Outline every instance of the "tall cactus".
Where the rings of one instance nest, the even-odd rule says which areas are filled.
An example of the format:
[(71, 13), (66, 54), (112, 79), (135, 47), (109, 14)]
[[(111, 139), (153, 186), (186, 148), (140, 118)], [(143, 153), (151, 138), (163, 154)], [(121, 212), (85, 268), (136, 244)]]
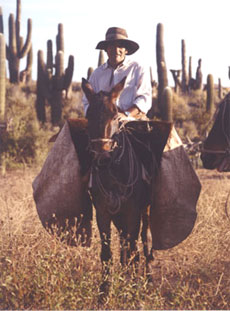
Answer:
[(162, 98), (164, 89), (168, 86), (168, 82), (167, 71), (164, 53), (164, 49), (163, 34), (164, 31), (163, 24), (159, 23), (157, 26), (156, 48), (157, 65), (158, 79), (158, 108), (161, 114), (161, 110)]
[[(68, 95), (71, 89), (72, 78), (73, 74), (74, 66), (74, 58), (71, 54), (69, 57), (68, 66), (65, 70), (64, 67), (64, 42), (63, 25), (59, 23), (58, 28), (58, 33), (56, 37), (56, 44), (57, 52), (55, 58), (55, 64), (53, 61), (53, 47), (51, 39), (47, 41), (47, 61), (45, 64), (43, 52), (40, 49), (38, 52), (38, 59), (37, 82), (37, 93), (36, 108), (38, 120), (42, 122), (46, 122), (45, 104), (48, 102), (51, 108), (51, 121), (53, 125), (59, 125), (61, 118), (63, 102), (64, 98), (68, 98)], [(55, 68), (55, 71), (52, 69)]]
[(4, 144), (6, 125), (5, 118), (5, 109), (6, 101), (5, 103), (6, 93), (6, 54), (5, 56), (6, 49), (4, 36), (1, 32), (0, 35), (0, 161), (1, 171), (4, 176), (5, 172), (5, 162), (3, 154), (3, 150)]
[(186, 46), (185, 41), (186, 40), (182, 39), (181, 44), (182, 60), (182, 91), (183, 93), (187, 93), (188, 89), (188, 78), (187, 67), (186, 50)]
[(88, 81), (90, 77), (94, 70), (92, 67), (89, 67), (87, 71), (87, 79)]
[(6, 58), (5, 51), (6, 51), (4, 35), (1, 32), (0, 34), (0, 125), (5, 122), (5, 106), (6, 88)]
[(166, 121), (173, 122), (172, 104), (172, 97), (173, 99), (172, 91), (170, 87), (166, 87), (163, 92), (162, 101), (162, 120)]
[[(32, 19), (28, 19), (27, 24), (27, 36), (24, 44), (23, 39), (20, 35), (21, 19), (21, 0), (17, 0), (16, 17), (15, 21), (14, 14), (10, 14), (8, 22), (9, 24), (9, 40), (7, 48), (7, 56), (9, 72), (10, 80), (11, 83), (19, 83), (20, 79), (20, 73), (19, 75), (20, 65), (20, 60), (28, 54), (31, 48), (32, 25)], [(3, 28), (2, 31), (3, 34)]]
[(196, 73), (196, 85), (198, 90), (202, 90), (202, 81), (203, 77), (201, 69), (201, 65), (202, 61), (200, 58), (198, 61), (198, 65)]
[(207, 79), (207, 92), (206, 107), (206, 111), (211, 114), (212, 114), (212, 113), (214, 109), (214, 83), (213, 76), (210, 74), (208, 74)]
[(98, 67), (105, 63), (104, 57), (104, 53), (103, 50), (100, 50), (99, 54), (98, 63)]

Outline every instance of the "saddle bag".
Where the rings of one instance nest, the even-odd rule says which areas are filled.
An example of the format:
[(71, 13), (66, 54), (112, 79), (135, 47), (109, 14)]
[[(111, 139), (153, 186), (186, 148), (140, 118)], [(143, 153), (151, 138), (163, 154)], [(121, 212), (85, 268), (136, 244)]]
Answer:
[(33, 182), (33, 194), (38, 214), (43, 226), (47, 229), (61, 237), (61, 239), (66, 241), (69, 245), (78, 245), (80, 241), (82, 245), (89, 246), (91, 239), (91, 230), (92, 210), (91, 201), (87, 191), (88, 179), (82, 176), (78, 157), (72, 139), (70, 131), (70, 124), (66, 122), (58, 136), (40, 172)]
[(152, 238), (152, 247), (156, 250), (162, 250), (171, 248), (177, 245), (188, 237), (194, 226), (197, 217), (196, 208), (197, 203), (201, 189), (201, 185), (196, 173), (191, 164), (187, 154), (183, 146), (181, 141), (174, 128), (173, 128), (163, 153), (160, 169), (154, 187), (152, 200), (153, 202), (150, 213), (150, 223)]

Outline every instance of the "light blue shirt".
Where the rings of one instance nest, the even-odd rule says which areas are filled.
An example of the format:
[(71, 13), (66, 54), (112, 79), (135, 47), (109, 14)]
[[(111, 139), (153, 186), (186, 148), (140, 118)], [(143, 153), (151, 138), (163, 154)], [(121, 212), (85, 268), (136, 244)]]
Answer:
[[(100, 91), (109, 91), (119, 82), (126, 76), (126, 80), (124, 88), (120, 96), (117, 101), (117, 105), (121, 110), (125, 112), (135, 104), (142, 112), (147, 113), (151, 107), (152, 103), (152, 92), (150, 78), (150, 70), (143, 67), (133, 60), (125, 59), (124, 62), (115, 69), (112, 68), (107, 62), (97, 68), (91, 75), (89, 81), (92, 87), (97, 94)], [(87, 100), (85, 96), (83, 96), (84, 113), (86, 114), (89, 105)]]

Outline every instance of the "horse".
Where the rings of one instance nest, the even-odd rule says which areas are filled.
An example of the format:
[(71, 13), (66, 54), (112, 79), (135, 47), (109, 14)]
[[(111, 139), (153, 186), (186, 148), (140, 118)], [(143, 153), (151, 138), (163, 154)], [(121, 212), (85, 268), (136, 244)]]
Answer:
[(203, 168), (212, 170), (216, 169), (221, 172), (226, 171), (224, 172), (230, 171), (230, 93), (228, 93), (218, 106), (214, 116), (214, 123), (206, 139), (203, 143), (203, 148), (201, 154), (201, 159), (203, 163)]
[(148, 244), (147, 236), (147, 232), (149, 225), (149, 217), (148, 210), (151, 203), (153, 190), (164, 147), (167, 141), (171, 128), (171, 123), (167, 122), (154, 121), (144, 121), (138, 120), (130, 121), (124, 120), (124, 115), (119, 109), (116, 102), (124, 87), (126, 77), (115, 85), (110, 92), (101, 91), (96, 94), (89, 82), (83, 78), (82, 81), (82, 88), (88, 101), (89, 105), (86, 115), (88, 122), (89, 144), (89, 148), (93, 156), (91, 168), (91, 176), (89, 184), (89, 189), (92, 201), (96, 211), (96, 220), (100, 235), (101, 243), (102, 281), (100, 288), (101, 294), (106, 294), (109, 289), (109, 264), (112, 258), (111, 249), (111, 224), (114, 224), (119, 233), (120, 241), (120, 261), (123, 266), (128, 265), (132, 266), (135, 270), (138, 265), (139, 259), (139, 252), (137, 246), (141, 225), (142, 223), (141, 237), (143, 245), (144, 254), (146, 261), (147, 276), (149, 276), (149, 263), (154, 259), (153, 250)]

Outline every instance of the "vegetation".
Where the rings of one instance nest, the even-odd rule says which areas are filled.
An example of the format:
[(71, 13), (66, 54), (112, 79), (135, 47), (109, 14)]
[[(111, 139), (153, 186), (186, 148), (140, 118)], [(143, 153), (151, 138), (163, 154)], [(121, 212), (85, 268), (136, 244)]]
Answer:
[(111, 278), (111, 291), (104, 304), (98, 304), (99, 288), (101, 279), (100, 248), (100, 240), (94, 217), (93, 224), (93, 242), (91, 248), (80, 248), (68, 247), (47, 233), (43, 228), (38, 218), (32, 195), (31, 184), (39, 169), (25, 167), (25, 169), (7, 173), (5, 177), (0, 179), (1, 190), (0, 195), (1, 208), (0, 223), (0, 309), (60, 310), (121, 309), (137, 310), (168, 309), (191, 310), (228, 309), (230, 301), (229, 285), (230, 287), (229, 272), (230, 265), (229, 254), (230, 233), (229, 228), (229, 219), (226, 214), (226, 206), (229, 214), (229, 200), (230, 174), (198, 170), (199, 177), (202, 183), (202, 192), (197, 206), (198, 216), (193, 232), (183, 243), (167, 251), (157, 251), (152, 265), (153, 283), (148, 284), (144, 275), (144, 265), (142, 252), (140, 271), (136, 278), (131, 278), (127, 272), (120, 267), (119, 260), (119, 243), (117, 234), (114, 228), (112, 232), (114, 261)]

